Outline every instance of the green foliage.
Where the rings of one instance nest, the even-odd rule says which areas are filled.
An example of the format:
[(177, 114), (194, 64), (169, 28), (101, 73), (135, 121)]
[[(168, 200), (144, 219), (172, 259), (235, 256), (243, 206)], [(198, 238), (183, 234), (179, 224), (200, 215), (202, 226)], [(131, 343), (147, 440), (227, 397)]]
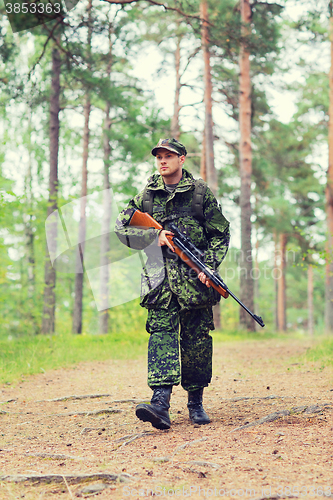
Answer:
[(27, 335), (17, 338), (10, 335), (0, 340), (1, 357), (0, 362), (0, 383), (17, 382), (22, 377), (53, 369), (69, 367), (84, 361), (90, 361), (114, 359), (135, 359), (145, 353), (147, 341), (147, 334), (131, 329), (125, 333), (121, 332), (115, 334), (101, 335), (85, 335), (75, 336), (67, 333), (53, 336), (35, 336)]
[(256, 67), (269, 74), (272, 73), (277, 56), (280, 50), (280, 45), (279, 45), (281, 33), (282, 20), (280, 16), (284, 6), (276, 3), (256, 2), (252, 8), (252, 20), (254, 27), (249, 38), (248, 45), (255, 62)]
[[(289, 124), (283, 124), (273, 119), (269, 124), (269, 129), (261, 135), (257, 143), (258, 147), (255, 151), (253, 165), (254, 176), (256, 180), (258, 196), (258, 203), (256, 207), (256, 212), (259, 224), (271, 231), (294, 233), (296, 227), (310, 226), (317, 222), (317, 216), (314, 209), (324, 208), (323, 189), (316, 177), (311, 164), (307, 159), (311, 151), (311, 145), (296, 121)], [(313, 192), (318, 193), (320, 202), (311, 196)]]
[[(290, 22), (290, 26), (298, 33), (299, 40), (304, 43), (308, 42), (312, 43), (317, 42), (322, 43), (328, 39), (328, 19), (332, 14), (330, 11), (331, 2), (325, 1), (326, 5), (326, 9), (322, 9), (323, 5), (314, 0), (311, 0), (305, 15), (300, 16), (297, 21)], [(305, 40), (303, 39), (305, 34)]]
[(239, 4), (232, 1), (219, 3), (211, 13), (211, 39), (214, 44), (213, 53), (218, 59), (213, 67), (213, 73), (217, 87), (224, 96), (228, 105), (232, 107), (232, 116), (238, 121), (238, 60), (241, 43), (245, 45), (251, 56), (252, 93), (253, 109), (253, 115), (261, 116), (269, 112), (264, 91), (260, 89), (260, 84), (256, 82), (256, 77), (261, 74), (269, 75), (273, 73), (280, 50), (281, 27), (282, 23), (280, 16), (283, 6), (273, 3), (266, 3), (255, 2), (252, 7), (252, 19), (250, 33), (245, 39), (241, 35), (241, 28)]
[(304, 84), (296, 84), (292, 86), (300, 95), (295, 117), (304, 127), (307, 127), (309, 135), (318, 140), (327, 140), (328, 126), (329, 92), (329, 81), (328, 76), (326, 73), (319, 71), (313, 71), (307, 76)]
[(321, 367), (330, 366), (333, 364), (333, 339), (329, 338), (326, 338), (319, 343), (314, 347), (308, 350), (304, 356), (308, 362), (317, 362), (321, 364)]

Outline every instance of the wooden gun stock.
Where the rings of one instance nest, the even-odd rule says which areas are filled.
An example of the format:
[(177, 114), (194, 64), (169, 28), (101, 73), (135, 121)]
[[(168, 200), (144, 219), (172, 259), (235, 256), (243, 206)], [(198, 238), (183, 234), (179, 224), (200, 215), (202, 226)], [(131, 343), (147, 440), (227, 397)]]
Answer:
[[(136, 210), (133, 214), (129, 224), (131, 226), (148, 229), (148, 228), (163, 229), (163, 227), (152, 217), (148, 213), (144, 213), (138, 210)], [(173, 240), (173, 236), (167, 236), (167, 238), (171, 243), (177, 255), (190, 267), (191, 267), (198, 275), (201, 271), (189, 257), (185, 255), (183, 251), (177, 247)], [(222, 296), (226, 299), (230, 295), (226, 290), (212, 282), (209, 278), (208, 280), (211, 286)]]

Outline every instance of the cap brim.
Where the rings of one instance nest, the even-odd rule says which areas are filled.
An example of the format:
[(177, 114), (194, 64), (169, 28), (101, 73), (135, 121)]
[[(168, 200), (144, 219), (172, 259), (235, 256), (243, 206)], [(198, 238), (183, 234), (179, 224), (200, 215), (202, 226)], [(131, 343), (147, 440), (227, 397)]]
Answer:
[(151, 150), (151, 154), (154, 156), (156, 156), (158, 148), (159, 149), (165, 149), (170, 151), (178, 155), (182, 155), (177, 150), (170, 147), (162, 146), (157, 146)]

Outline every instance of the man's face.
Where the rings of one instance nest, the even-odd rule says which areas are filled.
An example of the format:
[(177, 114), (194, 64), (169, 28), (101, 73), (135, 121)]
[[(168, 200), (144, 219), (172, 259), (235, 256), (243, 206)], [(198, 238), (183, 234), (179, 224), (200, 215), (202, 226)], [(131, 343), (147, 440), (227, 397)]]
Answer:
[(163, 178), (166, 184), (171, 184), (179, 182), (182, 176), (182, 167), (185, 160), (185, 156), (178, 156), (177, 154), (163, 148), (159, 148), (156, 153), (156, 162), (157, 168), (159, 172)]

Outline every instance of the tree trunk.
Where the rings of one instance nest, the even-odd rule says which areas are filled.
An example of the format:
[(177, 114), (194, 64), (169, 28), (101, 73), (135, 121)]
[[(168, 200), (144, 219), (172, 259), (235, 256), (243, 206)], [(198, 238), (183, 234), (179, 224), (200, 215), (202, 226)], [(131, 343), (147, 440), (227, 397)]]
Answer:
[(29, 156), (28, 163), (28, 167), (24, 183), (24, 187), (26, 203), (25, 224), (25, 239), (27, 263), (27, 271), (28, 303), (30, 319), (34, 334), (38, 333), (38, 325), (36, 319), (35, 296), (35, 287), (36, 283), (35, 268), (35, 243), (32, 220), (33, 208), (32, 175), (32, 154), (31, 133), (32, 129), (31, 124), (31, 109), (29, 109), (28, 134), (28, 152)]
[(84, 253), (86, 229), (86, 208), (87, 186), (88, 171), (87, 167), (89, 144), (89, 137), (90, 133), (89, 128), (89, 121), (91, 108), (91, 104), (88, 92), (85, 97), (84, 112), (83, 152), (82, 175), (82, 180), (80, 206), (80, 215), (78, 245), (75, 280), (75, 292), (73, 318), (73, 325), (72, 329), (73, 333), (80, 334), (82, 333), (82, 314), (83, 292), (83, 286), (84, 272), (79, 271), (82, 269), (84, 271)]
[[(60, 101), (60, 81), (61, 61), (58, 49), (55, 46), (52, 51), (52, 74), (50, 104), (50, 160), (49, 195), (47, 215), (48, 217), (57, 210), (58, 182), (58, 161), (59, 139), (59, 123)], [(42, 334), (52, 334), (55, 330), (55, 303), (56, 299), (55, 295), (56, 275), (55, 267), (52, 266), (48, 249), (46, 249), (44, 283), (45, 281), (44, 292), (44, 296), (43, 313), (41, 331)], [(57, 239), (57, 218), (50, 221), (48, 240), (50, 247), (53, 251), (56, 249)]]
[(313, 266), (309, 264), (308, 273), (308, 333), (312, 336), (314, 333), (314, 320), (313, 311), (314, 313), (313, 306)]
[[(205, 115), (205, 121), (204, 144), (203, 148), (205, 153), (205, 170), (207, 183), (215, 196), (218, 194), (218, 188), (217, 175), (214, 162), (214, 142), (213, 129), (212, 106), (212, 85), (210, 59), (209, 40), (208, 15), (208, 9), (207, 0), (202, 0), (200, 6), (200, 16), (202, 20), (201, 35), (201, 40), (204, 62), (204, 93)], [(220, 304), (218, 303), (213, 309), (215, 327), (221, 330), (221, 323)]]
[(278, 249), (278, 244), (276, 230), (273, 231), (274, 239), (274, 281), (275, 301), (274, 313), (275, 325), (275, 329), (278, 330), (278, 278), (278, 273), (277, 275), (278, 267), (277, 261)]
[(214, 163), (214, 140), (213, 129), (212, 106), (212, 85), (210, 61), (209, 39), (208, 16), (208, 8), (206, 0), (202, 0), (200, 6), (200, 14), (202, 21), (201, 38), (204, 62), (204, 93), (205, 115), (205, 134), (206, 156), (206, 162), (207, 182), (214, 195), (217, 196), (218, 189), (217, 174)]
[(278, 323), (278, 331), (286, 331), (286, 282), (285, 278), (286, 260), (286, 250), (287, 238), (285, 234), (280, 234), (279, 238), (280, 246), (280, 260), (278, 282), (278, 305), (277, 309)]
[(203, 180), (207, 181), (207, 177), (206, 160), (206, 145), (205, 126), (203, 130), (202, 145), (201, 153), (200, 170), (200, 176)]
[[(328, 133), (329, 149), (329, 163), (327, 176), (326, 197), (327, 227), (328, 226), (327, 254), (326, 275), (325, 308), (325, 329), (328, 334), (333, 334), (333, 17), (331, 11), (330, 24), (331, 59), (331, 64), (329, 76), (329, 129)], [(330, 2), (330, 8), (332, 12), (332, 2)]]
[(110, 158), (111, 150), (109, 138), (108, 134), (110, 129), (111, 124), (109, 115), (110, 107), (108, 103), (107, 105), (105, 118), (104, 139), (103, 137), (104, 147), (104, 161), (103, 204), (103, 212), (102, 229), (101, 242), (100, 293), (102, 308), (99, 317), (99, 331), (102, 335), (108, 333), (109, 315), (108, 305), (109, 287), (109, 271), (108, 266), (109, 262), (110, 242), (111, 201), (111, 198), (109, 176)]
[(99, 331), (102, 335), (108, 333), (109, 313), (108, 309), (109, 283), (109, 271), (108, 267), (109, 263), (110, 241), (111, 202), (111, 198), (109, 176), (110, 159), (111, 149), (108, 134), (110, 127), (109, 111), (110, 107), (107, 105), (108, 109), (106, 110), (104, 136), (104, 161), (103, 204), (103, 217), (102, 224), (101, 247), (101, 257), (100, 261), (101, 265), (100, 270), (100, 293), (102, 308), (99, 317)]
[[(111, 103), (108, 101), (105, 106), (105, 114), (103, 130), (104, 171), (103, 172), (103, 212), (101, 240), (100, 273), (100, 286), (101, 310), (99, 314), (99, 333), (104, 334), (108, 334), (109, 320), (108, 298), (109, 294), (109, 271), (108, 267), (109, 263), (110, 243), (110, 232), (111, 210), (112, 202), (111, 198), (109, 174), (111, 151), (110, 137), (111, 121), (110, 117)], [(110, 22), (108, 35), (109, 43), (109, 57), (106, 72), (109, 82), (111, 75), (111, 70), (113, 62), (112, 45), (113, 26)]]
[(28, 298), (33, 300), (35, 293), (35, 262), (34, 239), (34, 234), (32, 226), (32, 202), (33, 198), (32, 187), (32, 153), (31, 134), (32, 130), (31, 125), (31, 109), (29, 109), (28, 134), (28, 152), (29, 156), (27, 173), (26, 173), (24, 185), (25, 196), (27, 205), (27, 211), (26, 215), (27, 219), (25, 225), (25, 231), (27, 255), (27, 264), (28, 286)]
[(174, 105), (174, 113), (171, 122), (171, 136), (177, 140), (179, 140), (180, 134), (179, 116), (180, 110), (180, 91), (181, 87), (180, 76), (180, 37), (177, 37), (177, 44), (175, 54), (175, 61), (176, 81), (176, 85)]
[[(251, 144), (251, 89), (250, 66), (250, 54), (247, 49), (245, 39), (250, 34), (251, 8), (249, 0), (241, 0), (242, 41), (240, 50), (239, 67), (240, 65), (239, 86), (239, 108), (240, 142), (239, 148), (240, 164), (241, 189), (240, 196), (241, 220), (241, 252), (240, 293), (241, 299), (250, 310), (254, 310), (254, 288), (252, 270), (251, 218), (252, 213), (251, 202), (252, 151)], [(255, 331), (255, 322), (241, 307), (240, 312), (240, 325), (250, 331)]]
[[(258, 234), (257, 235), (255, 249), (254, 273), (254, 296), (255, 298), (254, 311), (256, 315), (259, 315), (259, 309), (258, 305), (259, 299), (259, 280), (260, 272), (258, 260), (259, 247), (259, 243)], [(255, 328), (258, 332), (261, 327), (256, 323), (255, 324)]]
[[(86, 206), (88, 169), (87, 168), (89, 148), (89, 142), (90, 136), (89, 123), (91, 108), (90, 92), (88, 88), (86, 92), (84, 104), (84, 122), (83, 137), (82, 178), (80, 208), (79, 235), (78, 236), (78, 249), (76, 259), (75, 290), (74, 288), (75, 297), (74, 300), (73, 321), (72, 332), (78, 334), (82, 334), (82, 315), (83, 293), (84, 267), (84, 254), (86, 230)], [(88, 70), (91, 70), (91, 65), (92, 27), (92, 18), (91, 14), (92, 6), (92, 0), (89, 0), (87, 8), (88, 18), (87, 55), (88, 60), (87, 65)]]

